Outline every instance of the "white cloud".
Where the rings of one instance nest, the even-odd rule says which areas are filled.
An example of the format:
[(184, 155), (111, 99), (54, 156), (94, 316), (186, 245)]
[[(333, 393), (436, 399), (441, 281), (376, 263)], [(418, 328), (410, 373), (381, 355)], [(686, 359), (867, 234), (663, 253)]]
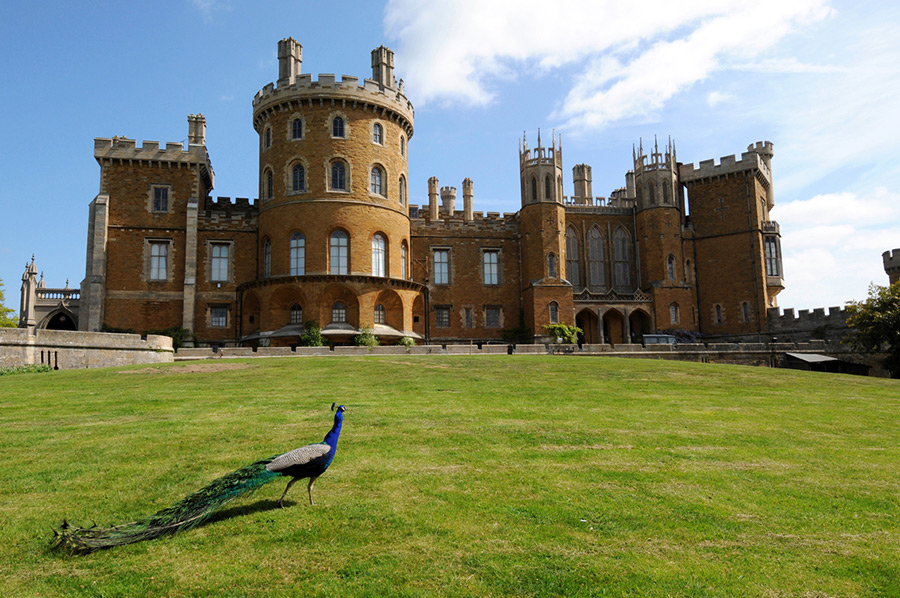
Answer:
[(202, 15), (205, 22), (211, 22), (214, 15), (214, 13), (232, 9), (228, 0), (188, 0), (190, 4), (194, 6)]
[(558, 0), (549, 11), (546, 3), (535, 0), (433, 0), (425, 5), (417, 0), (389, 0), (385, 10), (385, 29), (390, 37), (397, 39), (412, 91), (422, 104), (434, 100), (484, 105), (495, 99), (494, 86), (498, 80), (569, 65), (578, 67), (578, 74), (555, 117), (566, 122), (571, 129), (598, 128), (615, 121), (652, 115), (676, 94), (722, 68), (725, 60), (753, 58), (799, 26), (822, 19), (829, 13), (824, 0), (763, 0), (739, 6), (714, 0), (675, 3), (665, 0), (650, 0), (628, 4), (612, 0), (598, 1)]
[(734, 97), (730, 94), (718, 91), (713, 91), (707, 95), (707, 104), (711, 107), (715, 107), (724, 102), (731, 101)]

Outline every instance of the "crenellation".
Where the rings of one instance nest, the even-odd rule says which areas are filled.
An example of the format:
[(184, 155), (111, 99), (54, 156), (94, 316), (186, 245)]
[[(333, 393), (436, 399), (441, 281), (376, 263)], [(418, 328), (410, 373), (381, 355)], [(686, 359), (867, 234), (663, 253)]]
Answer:
[(773, 307), (767, 309), (768, 329), (769, 334), (783, 339), (789, 338), (795, 341), (807, 340), (814, 338), (829, 340), (839, 340), (849, 332), (847, 324), (848, 313), (846, 309), (838, 306), (826, 308), (803, 309), (796, 311), (792, 308), (783, 308)]
[(900, 280), (900, 248), (898, 248), (893, 250), (893, 252), (887, 251), (882, 254), (884, 269), (889, 278), (889, 283), (894, 284)]

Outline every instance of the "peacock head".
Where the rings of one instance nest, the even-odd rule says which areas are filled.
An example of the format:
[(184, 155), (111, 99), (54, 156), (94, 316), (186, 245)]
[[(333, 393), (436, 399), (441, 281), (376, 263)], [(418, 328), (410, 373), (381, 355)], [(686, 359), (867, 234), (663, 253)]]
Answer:
[(340, 422), (343, 418), (343, 414), (346, 410), (345, 406), (340, 405), (335, 408), (336, 403), (332, 403), (331, 410), (335, 412), (335, 420)]

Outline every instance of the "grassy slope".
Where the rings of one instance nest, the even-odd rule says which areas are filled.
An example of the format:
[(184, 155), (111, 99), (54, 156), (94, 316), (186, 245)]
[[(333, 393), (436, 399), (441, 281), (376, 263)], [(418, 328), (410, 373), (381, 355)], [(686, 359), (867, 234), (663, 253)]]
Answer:
[[(900, 594), (900, 384), (894, 381), (755, 368), (633, 360), (536, 356), (406, 357), (316, 358), (214, 362), (242, 368), (196, 373), (196, 365), (67, 372), (0, 378), (0, 518), (0, 583), (4, 596), (257, 596), (505, 596), (875, 596)], [(214, 522), (182, 535), (76, 558), (47, 552), (51, 526), (66, 518), (79, 523), (117, 524), (161, 508), (223, 474), (257, 459), (321, 439), (330, 425), (332, 399), (350, 407), (334, 467), (316, 484), (316, 507), (305, 505), (305, 483), (294, 486), (282, 511), (275, 502), (284, 488), (280, 480), (230, 507)]]

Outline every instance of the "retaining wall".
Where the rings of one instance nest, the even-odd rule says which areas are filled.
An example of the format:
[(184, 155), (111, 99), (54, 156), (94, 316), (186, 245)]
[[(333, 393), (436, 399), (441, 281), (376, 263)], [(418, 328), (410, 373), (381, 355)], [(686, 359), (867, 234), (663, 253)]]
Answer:
[(165, 363), (174, 361), (174, 352), (171, 338), (167, 336), (149, 335), (145, 338), (135, 334), (48, 330), (36, 329), (32, 335), (27, 329), (0, 329), (0, 368), (47, 364), (58, 369), (71, 369), (138, 364)]

